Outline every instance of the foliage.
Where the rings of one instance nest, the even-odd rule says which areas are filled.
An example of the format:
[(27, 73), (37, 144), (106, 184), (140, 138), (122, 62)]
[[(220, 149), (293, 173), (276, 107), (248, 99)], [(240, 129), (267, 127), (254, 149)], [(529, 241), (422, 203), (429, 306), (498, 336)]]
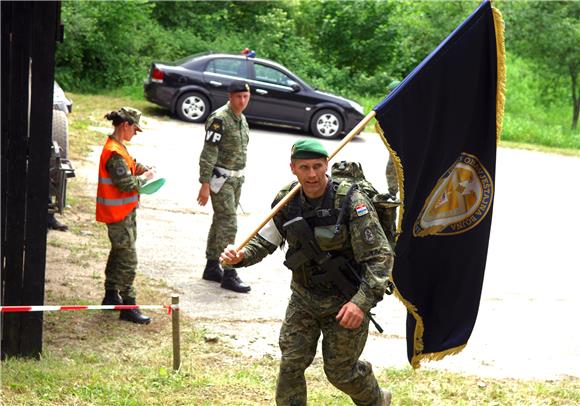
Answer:
[[(374, 106), (386, 95), (386, 87), (391, 81), (403, 79), (479, 4), (479, 0), (434, 2), (424, 2), (381, 0), (356, 1), (295, 0), (243, 2), (237, 1), (214, 2), (210, 1), (184, 2), (180, 1), (90, 2), (74, 0), (62, 3), (65, 39), (57, 51), (57, 78), (66, 90), (98, 92), (122, 89), (122, 94), (140, 94), (142, 81), (152, 60), (170, 61), (207, 50), (237, 53), (245, 47), (255, 50), (259, 57), (272, 59), (286, 66), (313, 86), (359, 100), (375, 100), (366, 104)], [(580, 2), (510, 2), (498, 0), (495, 4), (502, 10), (506, 24), (506, 47), (510, 55), (508, 62), (508, 93), (504, 138), (574, 148), (578, 146), (578, 130), (566, 130), (566, 123), (575, 122), (580, 111), (580, 89), (574, 89), (580, 55), (576, 49), (580, 39)]]
[(172, 54), (171, 35), (150, 18), (153, 5), (145, 1), (127, 2), (114, 1), (108, 2), (94, 2), (73, 1), (62, 3), (62, 17), (66, 27), (64, 43), (57, 48), (57, 77), (65, 88), (70, 89), (97, 90), (117, 87), (122, 84), (136, 84), (145, 77), (144, 62), (149, 63), (152, 58)]
[[(580, 43), (580, 2), (531, 2), (521, 2), (505, 3), (508, 11), (506, 15), (507, 41), (512, 51), (534, 63), (534, 68), (544, 70), (543, 78), (547, 81), (545, 88), (556, 90), (559, 78), (568, 77), (573, 111), (572, 122), (572, 129), (576, 129), (580, 111), (580, 83), (578, 83), (578, 76), (580, 69), (580, 53), (577, 48)], [(551, 102), (549, 97), (545, 100)]]
[[(580, 132), (571, 130), (566, 124), (565, 118), (569, 118), (570, 114), (563, 88), (546, 84), (542, 77), (542, 73), (532, 68), (534, 64), (523, 58), (508, 54), (507, 75), (508, 91), (506, 97), (506, 105), (504, 127), (502, 139), (516, 142), (554, 147), (574, 149), (580, 149)], [(539, 103), (530, 103), (530, 100), (539, 100)]]

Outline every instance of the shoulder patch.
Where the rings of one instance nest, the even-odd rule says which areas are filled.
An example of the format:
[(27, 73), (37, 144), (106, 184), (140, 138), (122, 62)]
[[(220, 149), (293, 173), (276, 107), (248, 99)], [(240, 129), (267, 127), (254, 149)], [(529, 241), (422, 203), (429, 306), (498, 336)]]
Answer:
[(207, 127), (206, 132), (205, 141), (212, 144), (218, 144), (221, 140), (223, 133), (223, 121), (218, 118), (214, 118), (211, 123)]
[(370, 227), (368, 227), (364, 229), (363, 234), (363, 238), (365, 242), (369, 244), (373, 244), (375, 240), (375, 236), (373, 232)]
[(126, 174), (126, 168), (122, 165), (118, 165), (115, 170), (117, 176), (122, 176)]
[(355, 206), (355, 211), (358, 217), (368, 214), (368, 210), (367, 206), (363, 203), (360, 203)]

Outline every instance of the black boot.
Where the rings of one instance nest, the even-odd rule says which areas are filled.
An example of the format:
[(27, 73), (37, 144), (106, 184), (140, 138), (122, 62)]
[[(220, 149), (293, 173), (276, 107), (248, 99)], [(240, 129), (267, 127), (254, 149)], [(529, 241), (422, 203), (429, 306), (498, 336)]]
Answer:
[(223, 275), (223, 271), (220, 265), (218, 260), (207, 260), (207, 263), (203, 273), (202, 279), (210, 281), (218, 282), (222, 282)]
[[(139, 324), (148, 324), (152, 321), (150, 318), (142, 314), (139, 309), (129, 309), (125, 310), (120, 310), (120, 320), (128, 321)], [(127, 298), (123, 300), (123, 305), (135, 305), (136, 303), (135, 298)]]
[(104, 299), (103, 299), (101, 304), (104, 305), (122, 305), (123, 303), (122, 299), (119, 295), (117, 290), (111, 290), (107, 289), (105, 295)]
[(54, 214), (55, 213), (49, 213), (48, 216), (48, 229), (51, 229), (61, 231), (66, 231), (68, 230), (68, 226), (64, 224), (57, 220)]
[(241, 293), (246, 293), (250, 291), (251, 287), (243, 282), (238, 276), (236, 270), (231, 268), (225, 268), (224, 271), (223, 278), (221, 282), (221, 287), (226, 289)]

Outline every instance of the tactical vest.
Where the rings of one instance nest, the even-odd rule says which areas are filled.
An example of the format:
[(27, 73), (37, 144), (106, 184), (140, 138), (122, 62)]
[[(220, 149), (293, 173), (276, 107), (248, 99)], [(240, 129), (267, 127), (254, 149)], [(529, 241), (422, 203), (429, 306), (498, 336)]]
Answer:
[[(350, 260), (353, 267), (359, 271), (359, 266), (353, 260), (354, 256), (350, 241), (348, 230), (348, 218), (344, 218), (337, 233), (337, 224), (340, 219), (341, 207), (336, 205), (343, 200), (337, 194), (340, 184), (329, 178), (326, 192), (319, 205), (316, 209), (306, 210), (302, 206), (300, 192), (282, 209), (282, 216), (285, 222), (298, 217), (304, 218), (313, 231), (317, 242), (321, 249), (328, 252), (333, 256), (340, 255)], [(314, 285), (310, 276), (319, 274), (321, 271), (315, 262), (311, 262), (298, 269), (293, 269), (293, 280), (298, 284), (322, 294), (336, 294), (336, 289), (331, 284), (325, 283)], [(286, 258), (290, 257), (302, 248), (300, 237), (287, 232), (286, 237), (288, 244), (288, 249), (286, 253)], [(290, 185), (290, 190), (295, 184)]]
[(124, 192), (120, 191), (113, 183), (106, 168), (107, 163), (113, 153), (117, 154), (124, 158), (131, 173), (134, 176), (136, 172), (136, 165), (134, 160), (123, 145), (109, 137), (103, 148), (100, 159), (99, 168), (99, 175), (96, 204), (96, 220), (109, 224), (121, 221), (139, 204), (139, 195), (138, 191)]

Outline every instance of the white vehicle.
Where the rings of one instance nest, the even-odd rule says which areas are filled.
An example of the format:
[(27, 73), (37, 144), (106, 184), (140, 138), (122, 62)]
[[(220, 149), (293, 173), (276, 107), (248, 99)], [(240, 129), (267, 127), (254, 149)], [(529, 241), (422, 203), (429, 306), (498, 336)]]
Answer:
[(68, 159), (69, 144), (68, 135), (68, 121), (67, 114), (72, 111), (72, 101), (66, 97), (61, 87), (55, 81), (54, 86), (53, 101), (52, 144), (50, 162), (49, 210), (49, 215), (54, 215), (55, 212), (62, 213), (66, 204), (66, 189), (67, 179), (75, 176), (74, 169), (71, 163)]

